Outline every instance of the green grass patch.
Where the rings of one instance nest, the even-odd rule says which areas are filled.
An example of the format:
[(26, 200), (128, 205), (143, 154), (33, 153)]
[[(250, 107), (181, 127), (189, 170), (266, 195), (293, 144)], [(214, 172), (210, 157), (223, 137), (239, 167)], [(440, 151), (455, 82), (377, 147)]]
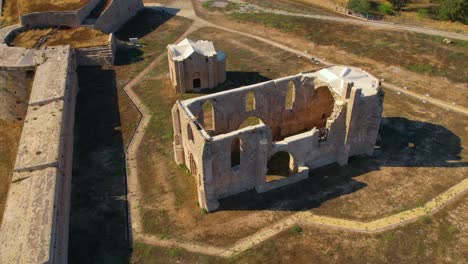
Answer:
[(293, 234), (298, 234), (302, 232), (304, 230), (298, 225), (296, 224), (292, 226), (291, 229), (290, 229)]

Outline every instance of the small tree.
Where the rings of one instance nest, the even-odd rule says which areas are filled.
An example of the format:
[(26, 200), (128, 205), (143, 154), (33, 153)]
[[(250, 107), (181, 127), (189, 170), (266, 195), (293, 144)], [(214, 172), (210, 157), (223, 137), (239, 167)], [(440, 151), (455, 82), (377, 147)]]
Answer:
[(440, 5), (438, 9), (437, 15), (439, 19), (444, 20), (457, 21), (461, 22), (465, 24), (468, 24), (468, 1), (466, 0), (438, 0), (440, 1)]
[(392, 14), (393, 12), (393, 8), (391, 4), (389, 3), (381, 3), (383, 4), (379, 4), (378, 7), (379, 12), (383, 14)]
[(349, 0), (348, 5), (347, 7), (353, 11), (359, 13), (363, 14), (367, 14), (369, 12), (370, 8), (370, 4), (368, 0)]

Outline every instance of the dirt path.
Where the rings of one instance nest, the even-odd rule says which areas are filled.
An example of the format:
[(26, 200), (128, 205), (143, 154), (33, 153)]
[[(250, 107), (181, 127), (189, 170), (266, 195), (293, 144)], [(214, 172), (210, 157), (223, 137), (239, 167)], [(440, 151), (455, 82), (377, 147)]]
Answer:
[[(165, 10), (166, 12), (185, 16), (195, 21), (195, 23), (199, 28), (204, 27), (212, 27), (251, 38), (266, 43), (270, 45), (298, 55), (309, 59), (313, 59), (320, 62), (323, 66), (332, 66), (335, 64), (320, 60), (310, 54), (287, 46), (271, 40), (248, 33), (217, 25), (198, 17), (193, 10), (187, 10), (188, 8), (192, 8), (185, 3), (181, 6), (178, 6), (178, 9), (161, 7), (157, 4), (152, 4), (149, 6), (156, 8)], [(441, 100), (433, 98), (413, 92), (393, 84), (385, 82), (381, 85), (385, 88), (402, 93), (403, 94), (435, 105), (453, 111), (468, 115), (468, 109), (461, 106), (458, 106)]]
[[(131, 81), (126, 85), (123, 89), (140, 113), (142, 117), (139, 122), (128, 147), (126, 151), (127, 169), (128, 200), (129, 208), (129, 223), (131, 226), (131, 230), (132, 236), (137, 236), (142, 233), (140, 209), (141, 193), (138, 178), (137, 153), (145, 134), (146, 129), (148, 126), (151, 119), (151, 113), (138, 95), (134, 92), (133, 88), (144, 79), (147, 74), (157, 66), (166, 55), (167, 54), (162, 54), (156, 58), (141, 72)], [(195, 22), (176, 42), (180, 41), (188, 35), (200, 27)]]
[[(203, 254), (224, 257), (231, 257), (252, 248), (297, 224), (304, 225), (320, 226), (357, 232), (372, 233), (380, 232), (413, 222), (426, 215), (435, 213), (468, 192), (468, 179), (464, 180), (422, 206), (396, 214), (369, 222), (352, 221), (343, 219), (315, 215), (309, 211), (300, 212), (285, 218), (274, 224), (264, 228), (252, 235), (240, 240), (232, 246), (224, 248), (168, 239), (162, 239), (156, 236), (143, 233), (141, 225), (140, 205), (141, 193), (138, 182), (137, 153), (147, 127), (151, 118), (150, 112), (133, 89), (160, 61), (166, 54), (159, 56), (124, 88), (125, 91), (140, 112), (142, 117), (129, 146), (127, 150), (127, 170), (128, 200), (130, 213), (129, 220), (131, 227), (133, 240), (152, 245), (167, 247), (175, 247), (182, 248), (188, 251)], [(195, 30), (205, 27), (213, 27), (253, 38), (284, 50), (306, 57), (311, 55), (264, 38), (216, 25), (196, 17), (195, 13), (181, 8), (182, 12), (177, 14), (184, 14), (196, 22), (178, 39), (180, 40)], [(456, 111), (468, 114), (467, 109), (454, 106), (442, 101), (417, 94), (391, 84), (384, 84), (385, 87), (426, 101)], [(327, 66), (333, 64), (322, 62)]]
[(331, 21), (350, 24), (365, 26), (373, 28), (380, 29), (398, 31), (407, 31), (443, 37), (468, 41), (468, 35), (466, 34), (444, 31), (429, 28), (403, 25), (387, 22), (379, 21), (375, 21), (363, 20), (355, 18), (349, 18), (336, 16), (304, 14), (275, 9), (269, 9), (258, 6), (253, 4), (249, 4), (253, 9), (260, 12), (264, 12), (283, 15), (308, 18)]

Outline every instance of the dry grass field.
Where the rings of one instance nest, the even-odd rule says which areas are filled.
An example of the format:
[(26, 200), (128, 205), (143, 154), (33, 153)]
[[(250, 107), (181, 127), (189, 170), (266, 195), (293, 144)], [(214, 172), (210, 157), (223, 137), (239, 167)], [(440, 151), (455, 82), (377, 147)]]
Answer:
[(401, 228), (377, 234), (361, 234), (317, 227), (306, 227), (296, 226), (261, 244), (233, 258), (225, 259), (191, 253), (178, 247), (168, 248), (154, 247), (138, 243), (134, 245), (134, 249), (132, 259), (133, 263), (155, 264), (160, 263), (202, 263), (206, 264), (251, 263), (267, 263), (282, 264), (311, 263), (324, 264), (333, 263), (337, 264), (372, 263), (376, 264), (393, 263), (426, 263), (465, 264), (468, 251), (468, 196), (455, 204), (431, 217), (425, 217), (416, 222)]
[(18, 3), (19, 12), (22, 14), (37, 12), (54, 11), (74, 11), (79, 9), (89, 2), (91, 0), (33, 0), (35, 1), (27, 0), (15, 0), (19, 2)]
[(234, 13), (228, 14), (217, 11), (213, 12), (202, 7), (198, 2), (194, 1), (195, 7), (198, 15), (214, 23), (230, 28), (242, 28), (243, 31), (263, 37), (302, 51), (307, 51), (317, 58), (338, 64), (353, 65), (369, 71), (375, 75), (401, 87), (407, 87), (414, 92), (433, 97), (452, 103), (468, 106), (467, 88), (468, 52), (468, 42), (456, 40), (454, 45), (446, 45), (442, 43), (442, 38), (407, 32), (382, 31), (360, 26), (329, 22), (321, 20), (264, 13)]
[[(415, 1), (405, 1), (406, 3), (401, 12), (397, 15), (389, 15), (385, 16), (384, 21), (416, 26), (428, 27), (440, 30), (457, 32), (462, 33), (468, 33), (468, 25), (465, 25), (459, 22), (443, 21), (433, 19), (425, 15), (421, 15), (417, 10), (424, 9), (428, 9), (433, 8), (438, 5), (437, 1), (423, 0), (419, 0)], [(319, 7), (333, 11), (335, 4), (343, 7), (347, 5), (348, 0), (279, 0), (279, 2), (293, 2), (294, 5), (298, 3), (308, 5), (312, 7)], [(381, 3), (390, 2), (383, 0), (372, 0), (371, 3), (375, 6)], [(249, 1), (263, 1), (261, 0), (246, 0)]]
[(2, 218), (6, 200), (9, 186), (11, 181), (12, 174), (18, 145), (22, 127), (22, 122), (16, 121), (6, 121), (0, 119), (0, 224)]
[(109, 35), (97, 30), (85, 27), (78, 27), (80, 28), (64, 29), (55, 30), (50, 28), (46, 29), (32, 29), (18, 34), (12, 42), (11, 45), (27, 48), (34, 48), (41, 38), (46, 37), (48, 38), (40, 47), (52, 46), (69, 45), (73, 48), (82, 48), (109, 45)]
[(12, 24), (17, 22), (18, 20), (18, 15), (17, 0), (3, 0), (3, 10), (2, 15), (0, 18), (0, 27)]
[[(310, 179), (294, 185), (260, 195), (252, 191), (221, 200), (221, 210), (211, 214), (204, 214), (197, 205), (195, 181), (185, 169), (174, 164), (172, 150), (172, 132), (170, 110), (175, 100), (195, 96), (199, 94), (178, 95), (172, 90), (167, 74), (167, 65), (164, 61), (135, 90), (154, 114), (138, 156), (139, 179), (143, 194), (142, 207), (143, 230), (163, 238), (172, 238), (206, 243), (218, 246), (230, 245), (239, 239), (254, 232), (267, 225), (300, 210), (311, 210), (319, 214), (356, 219), (370, 220), (419, 206), (463, 179), (466, 174), (465, 131), (468, 124), (453, 120), (463, 120), (461, 116), (389, 92), (385, 101), (385, 115), (382, 131), (381, 151), (373, 158), (359, 157), (351, 159), (349, 165), (343, 168), (334, 165), (312, 172)], [(304, 59), (248, 38), (210, 28), (206, 28), (189, 35), (194, 39), (211, 39), (217, 48), (227, 52), (228, 62), (228, 82), (214, 90), (218, 91), (316, 68)], [(409, 143), (416, 144), (414, 150), (408, 147)]]

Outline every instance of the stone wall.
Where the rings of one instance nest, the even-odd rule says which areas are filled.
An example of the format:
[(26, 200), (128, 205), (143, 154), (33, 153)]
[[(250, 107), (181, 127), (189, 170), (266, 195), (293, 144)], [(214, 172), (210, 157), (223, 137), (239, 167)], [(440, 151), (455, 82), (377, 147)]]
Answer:
[[(382, 110), (382, 95), (378, 86), (378, 80), (364, 72), (355, 69), (354, 76), (365, 76), (367, 83), (358, 82), (359, 88), (344, 82), (328, 82), (318, 73), (302, 74), (205, 96), (176, 103), (172, 111), (174, 126), (174, 149), (175, 159), (178, 164), (185, 164), (197, 180), (200, 205), (209, 211), (217, 210), (219, 203), (219, 199), (254, 188), (259, 192), (263, 192), (302, 180), (308, 177), (309, 170), (335, 162), (342, 165), (346, 164), (350, 155), (372, 154), (379, 127)], [(291, 158), (290, 168), (291, 175), (284, 179), (271, 182), (266, 181), (268, 159), (278, 152), (288, 152)], [(214, 128), (210, 136), (204, 124), (205, 102), (211, 102), (214, 115)], [(295, 84), (292, 109), (285, 108), (289, 86), (290, 82)], [(232, 147), (235, 142), (239, 142), (240, 164), (231, 163)], [(239, 125), (250, 116), (261, 119), (260, 124), (239, 129)], [(253, 92), (255, 96), (255, 109), (246, 109), (247, 95)]]
[(111, 67), (114, 63), (116, 48), (116, 39), (114, 34), (110, 34), (109, 39), (109, 44), (105, 46), (94, 47), (88, 48), (80, 48), (76, 50), (77, 62), (78, 66), (102, 66), (100, 65)]
[(0, 119), (7, 120), (23, 120), (26, 114), (31, 88), (32, 80), (34, 76), (34, 69), (22, 68), (0, 68)]
[(29, 104), (19, 145), (12, 181), (8, 195), (6, 206), (0, 231), (0, 263), (67, 263), (71, 178), (73, 147), (73, 135), (75, 100), (77, 91), (76, 64), (74, 52), (68, 47), (47, 48), (41, 56), (46, 60), (37, 69), (30, 97)]
[(131, 18), (137, 14), (140, 10), (144, 8), (143, 1), (141, 0), (112, 0), (112, 2), (109, 6), (94, 23), (94, 28), (102, 31), (108, 33), (112, 33), (116, 31)]
[[(223, 57), (219, 59), (217, 55), (206, 57), (196, 52), (186, 59), (179, 61), (175, 60), (171, 57), (171, 53), (168, 48), (168, 61), (171, 80), (176, 92), (180, 93), (184, 93), (200, 89), (213, 88), (219, 84), (225, 82), (226, 78), (226, 58), (223, 53)], [(194, 79), (200, 79), (200, 87), (194, 87)]]
[(60, 11), (38, 12), (31, 13), (20, 16), (20, 20), (21, 24), (27, 28), (47, 26), (61, 26), (76, 27), (82, 24), (82, 23), (97, 5), (101, 0), (91, 0), (83, 7), (76, 11)]

